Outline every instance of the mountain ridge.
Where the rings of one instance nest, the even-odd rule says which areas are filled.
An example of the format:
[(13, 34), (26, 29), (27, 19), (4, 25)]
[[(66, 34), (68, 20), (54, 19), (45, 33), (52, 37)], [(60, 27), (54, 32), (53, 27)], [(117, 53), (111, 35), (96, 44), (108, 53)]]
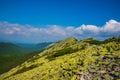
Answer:
[(83, 40), (79, 41), (77, 39), (77, 41), (72, 38), (63, 40), (57, 43), (37, 54), (20, 65), (1, 75), (0, 74), (0, 79), (5, 80), (12, 80), (14, 79), (19, 80), (23, 79), (24, 80), (31, 80), (29, 79), (38, 80), (76, 80), (76, 79), (80, 80), (84, 79), (89, 80), (99, 80), (99, 79), (103, 80), (103, 79), (107, 80), (111, 79), (112, 80), (119, 80), (120, 78), (120, 72), (119, 74), (120, 68), (120, 41), (119, 43), (120, 38), (119, 37), (117, 38), (111, 38), (104, 41), (99, 41), (92, 39)]

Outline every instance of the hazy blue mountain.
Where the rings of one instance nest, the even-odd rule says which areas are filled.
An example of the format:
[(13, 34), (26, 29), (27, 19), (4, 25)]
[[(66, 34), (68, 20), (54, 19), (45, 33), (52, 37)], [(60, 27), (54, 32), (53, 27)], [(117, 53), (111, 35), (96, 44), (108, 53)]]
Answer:
[(44, 43), (39, 43), (35, 45), (36, 49), (39, 48), (37, 49), (42, 49), (46, 48), (54, 42), (42, 42)]
[(45, 49), (47, 47), (54, 42), (44, 42), (35, 44), (22, 43), (17, 43), (15, 44), (21, 47), (30, 49), (34, 51)]
[(26, 48), (21, 47), (12, 43), (8, 43), (2, 42), (0, 44), (0, 54), (22, 54), (31, 52), (31, 50)]

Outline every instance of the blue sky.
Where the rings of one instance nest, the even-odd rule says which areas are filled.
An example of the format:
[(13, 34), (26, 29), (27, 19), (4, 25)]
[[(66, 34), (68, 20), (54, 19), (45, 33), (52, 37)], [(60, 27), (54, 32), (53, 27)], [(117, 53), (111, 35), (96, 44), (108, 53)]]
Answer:
[(71, 26), (78, 26), (82, 24), (87, 24), (102, 25), (107, 21), (111, 19), (116, 19), (114, 20), (120, 21), (120, 0), (0, 0), (0, 21), (7, 21), (13, 23), (25, 24), (38, 25), (54, 25)]
[[(120, 20), (120, 0), (0, 0), (0, 25), (1, 29), (0, 33), (3, 35), (0, 35), (0, 39), (3, 40), (7, 40), (13, 42), (35, 42), (48, 41), (48, 40), (52, 41), (59, 40), (65, 38), (69, 36), (73, 36), (75, 35), (73, 34), (78, 35), (72, 31), (68, 33), (73, 35), (61, 36), (60, 37), (62, 31), (64, 33), (64, 29), (65, 30), (71, 26), (71, 27), (76, 29), (80, 27), (81, 27), (84, 23), (87, 28), (87, 25), (92, 25), (97, 27), (97, 28), (101, 27), (105, 27), (106, 23), (107, 22), (111, 24), (110, 21), (116, 22), (118, 26), (118, 24)], [(4, 33), (7, 29), (9, 27), (10, 30), (8, 32), (11, 30), (15, 30), (12, 28), (14, 27), (15, 28), (16, 26), (16, 24), (18, 29), (19, 27), (21, 31), (22, 31), (26, 31), (21, 29), (26, 28), (28, 28), (28, 31), (29, 33), (31, 28), (38, 30), (36, 29), (40, 29), (43, 30), (43, 33), (39, 31), (38, 31), (41, 36), (33, 36), (37, 38), (32, 39), (33, 35), (29, 35), (29, 37), (25, 39), (20, 39), (25, 36), (23, 36), (22, 32), (20, 33), (18, 30), (19, 34), (14, 32), (12, 35), (12, 31), (11, 31), (11, 35), (8, 35)], [(56, 29), (57, 28), (56, 27), (61, 29), (57, 29), (58, 31), (60, 30), (61, 31), (60, 33), (59, 31), (60, 35), (56, 35), (52, 36), (55, 33), (51, 32), (50, 31), (52, 37), (53, 38), (46, 38), (51, 35), (47, 35), (44, 30), (48, 30), (50, 28)], [(92, 36), (92, 32), (91, 35), (85, 37), (82, 35), (84, 37), (74, 36), (80, 39), (82, 38), (93, 37), (100, 39), (97, 37), (105, 38), (102, 36), (96, 36), (98, 37)], [(112, 34), (106, 37), (106, 38), (109, 37), (116, 36), (116, 34), (119, 35), (119, 30), (118, 33), (110, 33)], [(84, 31), (84, 36), (87, 32), (88, 31)], [(3, 27), (3, 25), (5, 25), (8, 27)], [(116, 28), (119, 28), (120, 26), (119, 27)]]

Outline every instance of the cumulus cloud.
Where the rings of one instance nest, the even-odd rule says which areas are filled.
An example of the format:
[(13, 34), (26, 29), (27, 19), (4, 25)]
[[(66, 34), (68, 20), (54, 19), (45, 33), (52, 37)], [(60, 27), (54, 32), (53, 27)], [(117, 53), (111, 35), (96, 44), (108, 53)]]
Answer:
[(45, 25), (48, 27), (43, 28), (42, 29), (40, 25), (40, 27), (36, 27), (29, 25), (12, 24), (7, 22), (0, 22), (0, 39), (4, 40), (19, 42), (29, 42), (27, 43), (33, 42), (33, 43), (49, 41), (55, 41), (63, 39), (68, 37), (71, 36), (75, 37), (79, 39), (83, 39), (85, 38), (92, 37), (96, 39), (100, 39), (102, 40), (109, 37), (118, 36), (120, 35), (120, 22), (118, 22), (114, 20), (109, 20), (104, 26), (88, 25), (86, 25), (84, 24), (78, 27), (70, 26), (62, 27), (64, 26), (54, 25)]

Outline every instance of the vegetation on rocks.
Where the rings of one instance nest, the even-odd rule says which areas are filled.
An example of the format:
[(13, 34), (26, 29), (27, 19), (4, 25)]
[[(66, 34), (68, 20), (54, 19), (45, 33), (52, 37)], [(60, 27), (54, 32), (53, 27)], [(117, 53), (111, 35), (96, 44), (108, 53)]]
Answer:
[(120, 80), (120, 37), (115, 38), (111, 38), (104, 41), (98, 41), (91, 38), (79, 41), (74, 38), (71, 37), (57, 43), (37, 54), (31, 58), (27, 60), (23, 63), (14, 68), (9, 71), (5, 73), (0, 75), (0, 80), (85, 80)]

